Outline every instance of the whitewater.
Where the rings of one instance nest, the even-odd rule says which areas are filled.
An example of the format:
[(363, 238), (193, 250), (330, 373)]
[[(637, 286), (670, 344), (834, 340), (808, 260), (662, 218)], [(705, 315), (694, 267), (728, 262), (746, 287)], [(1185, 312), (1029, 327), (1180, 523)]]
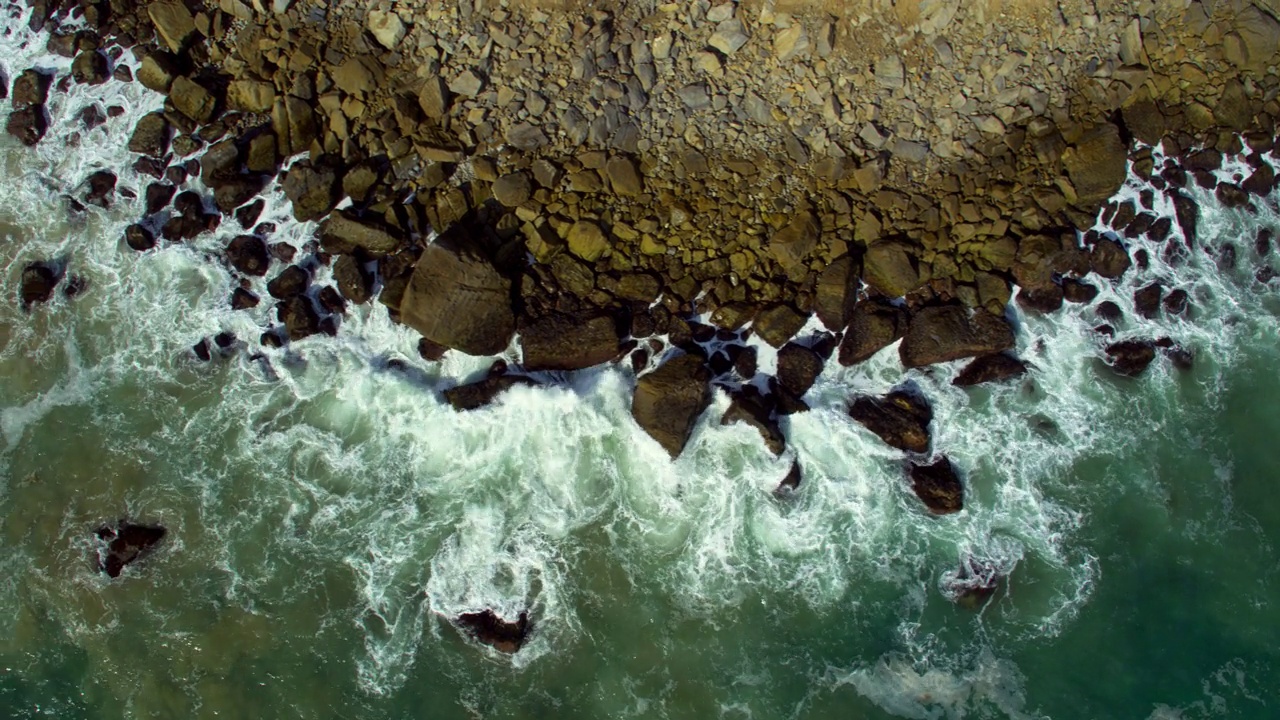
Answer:
[[(481, 410), (455, 413), (440, 392), (484, 375), (494, 358), (421, 359), (415, 333), (392, 322), (379, 302), (349, 308), (336, 337), (316, 336), (276, 350), (258, 345), (274, 308), (230, 309), (236, 278), (221, 258), (228, 240), (248, 230), (227, 216), (215, 232), (138, 254), (123, 243), (124, 228), (144, 214), (143, 188), (125, 146), (136, 121), (164, 101), (136, 84), (111, 83), (51, 93), (49, 134), (34, 150), (0, 136), (0, 534), (0, 706), (10, 718), (258, 717), (1065, 718), (1269, 717), (1280, 700), (1280, 611), (1275, 607), (1280, 508), (1269, 486), (1280, 473), (1273, 439), (1280, 430), (1280, 294), (1256, 274), (1277, 259), (1254, 248), (1258, 230), (1280, 226), (1274, 197), (1258, 203), (1259, 213), (1221, 208), (1210, 193), (1189, 188), (1201, 209), (1198, 245), (1181, 261), (1143, 238), (1151, 263), (1101, 287), (1099, 299), (1045, 317), (1010, 306), (1028, 375), (1009, 383), (962, 390), (951, 385), (963, 362), (904, 372), (894, 346), (849, 369), (831, 359), (806, 400), (813, 410), (781, 420), (789, 450), (775, 458), (748, 425), (720, 426), (731, 397), (721, 388), (675, 462), (630, 417), (634, 373), (626, 364), (541, 376), (543, 387), (515, 387)], [(916, 387), (934, 403), (933, 446), (963, 470), (966, 508), (955, 516), (930, 517), (904, 480), (902, 456), (847, 416), (851, 397)], [(1104, 365), (1095, 304), (1110, 299), (1124, 310), (1117, 338), (1173, 338), (1196, 357), (1188, 372), (1160, 357), (1140, 379), (1119, 378)], [(170, 530), (158, 551), (113, 581), (95, 570), (93, 528), (126, 516)], [(528, 643), (512, 657), (470, 641), (447, 618), (488, 607), (510, 618), (527, 609), (536, 625)], [(23, 311), (15, 299), (23, 266), (53, 258), (87, 281), (86, 292)], [(32, 66), (66, 73), (71, 61), (44, 52), (47, 38), (10, 13), (0, 40), (0, 70), (7, 79)], [(971, 559), (1007, 578), (991, 601), (974, 610), (954, 605), (945, 590)], [(278, 185), (264, 192), (271, 239), (310, 254), (315, 224), (295, 222)], [(1155, 279), (1190, 293), (1190, 317), (1140, 318), (1132, 293)], [(88, 174), (106, 168), (119, 175), (111, 208), (68, 209)], [(229, 331), (238, 340), (206, 363), (190, 350), (195, 343)], [(75, 116), (88, 104), (124, 110), (90, 131)], [(799, 492), (779, 499), (772, 491), (796, 460), (804, 472)], [(1146, 184), (1133, 175), (1116, 199), (1138, 202)], [(1172, 204), (1158, 191), (1151, 211), (1172, 218)], [(1248, 168), (1234, 160), (1217, 173), (1226, 180)], [(753, 339), (768, 373), (773, 350)], [(332, 284), (322, 265), (313, 286)], [(502, 358), (518, 363), (518, 341)], [(823, 330), (814, 319), (800, 339)]]

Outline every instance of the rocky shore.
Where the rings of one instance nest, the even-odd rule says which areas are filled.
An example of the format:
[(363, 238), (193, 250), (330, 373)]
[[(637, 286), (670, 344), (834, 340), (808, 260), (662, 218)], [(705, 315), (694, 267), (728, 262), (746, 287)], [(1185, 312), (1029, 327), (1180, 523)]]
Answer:
[[(808, 410), (804, 397), (830, 356), (853, 366), (895, 343), (905, 369), (971, 358), (955, 383), (964, 386), (1022, 376), (1008, 304), (1038, 313), (1096, 300), (1099, 288), (1149, 261), (1128, 247), (1137, 237), (1161, 242), (1169, 259), (1196, 252), (1197, 207), (1183, 190), (1194, 182), (1234, 208), (1269, 203), (1276, 173), (1266, 160), (1280, 116), (1277, 3), (1240, 1), (938, 0), (893, 3), (743, 2), (401, 2), (29, 0), (31, 26), (51, 30), (49, 51), (74, 59), (65, 77), (30, 68), (1, 84), (13, 101), (6, 131), (32, 146), (48, 132), (43, 103), (68, 83), (137, 82), (168, 97), (164, 109), (138, 122), (129, 144), (148, 186), (118, 189), (112, 172), (95, 173), (74, 205), (107, 205), (118, 192), (145, 196), (148, 211), (121, 239), (134, 252), (234, 227), (224, 259), (243, 278), (269, 278), (264, 299), (247, 283), (227, 299), (237, 309), (274, 301), (278, 322), (257, 340), (270, 347), (338, 331), (347, 306), (374, 301), (422, 335), (421, 354), (507, 355), (483, 381), (444, 392), (458, 410), (479, 408), (532, 373), (625, 362), (638, 375), (632, 415), (673, 458), (681, 453), (716, 384), (734, 395), (723, 421), (751, 424), (774, 454), (787, 451), (778, 417)], [(904, 454), (904, 478), (930, 512), (943, 515), (963, 509), (963, 474), (931, 443), (929, 402), (904, 387), (880, 398), (850, 398), (850, 415)], [(1100, 340), (1099, 357), (1121, 375), (1137, 375), (1163, 354), (1180, 367), (1193, 361), (1171, 338)], [(273, 241), (256, 196), (278, 179), (299, 221), (318, 221), (316, 242), (303, 253)], [(1134, 298), (1144, 317), (1193, 313), (1186, 291), (1152, 282)], [(1153, 201), (1110, 203), (1131, 169), (1168, 195), (1177, 213), (1159, 217)], [(36, 262), (24, 271), (21, 302), (29, 306), (49, 299), (66, 269)], [(775, 376), (762, 379), (749, 335), (779, 350)], [(1114, 336), (1119, 307), (1098, 304), (1099, 338)], [(1251, 173), (1221, 183), (1212, 172), (1240, 157)], [(528, 627), (523, 619), (492, 645), (517, 650)], [(237, 341), (220, 336), (195, 344), (202, 360)], [(801, 488), (798, 463), (778, 487), (782, 497)], [(89, 106), (81, 117), (90, 129), (115, 110)], [(335, 286), (313, 286), (313, 269), (331, 265)], [(467, 627), (492, 634), (501, 622), (490, 613)], [(120, 60), (127, 51), (139, 59), (136, 75)], [(815, 314), (825, 330), (804, 332)], [(1170, 160), (1157, 167), (1154, 145)]]

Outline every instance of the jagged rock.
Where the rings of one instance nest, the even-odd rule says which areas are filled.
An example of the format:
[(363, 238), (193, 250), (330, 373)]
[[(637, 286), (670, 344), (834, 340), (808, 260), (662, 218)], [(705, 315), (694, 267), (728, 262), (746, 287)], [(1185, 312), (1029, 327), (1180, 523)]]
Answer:
[(1090, 266), (1093, 271), (1104, 278), (1113, 279), (1121, 277), (1132, 265), (1132, 261), (1126, 250), (1117, 241), (1105, 238), (1099, 240), (1094, 246), (1090, 254)]
[(62, 276), (53, 265), (42, 262), (34, 262), (26, 265), (22, 272), (19, 296), (21, 307), (25, 310), (29, 310), (32, 305), (46, 302), (52, 298), (55, 289)]
[(338, 257), (334, 264), (333, 275), (341, 294), (348, 300), (357, 304), (362, 304), (368, 302), (372, 295), (374, 277), (365, 270), (359, 259), (352, 255), (343, 254)]
[(903, 296), (920, 286), (919, 274), (912, 256), (905, 245), (897, 242), (877, 242), (869, 247), (863, 259), (863, 280), (876, 291), (890, 298), (895, 298)]
[(476, 382), (458, 386), (444, 391), (445, 400), (457, 411), (468, 411), (489, 405), (498, 396), (517, 385), (534, 386), (539, 384), (528, 377), (509, 375), (501, 375), (487, 378)]
[(843, 330), (849, 323), (856, 304), (859, 278), (857, 264), (851, 256), (845, 255), (830, 263), (819, 276), (815, 287), (814, 310), (825, 326), (836, 331)]
[(779, 483), (774, 492), (775, 497), (785, 497), (790, 495), (797, 491), (802, 479), (802, 475), (800, 465), (798, 460), (794, 460), (787, 474)]
[(155, 247), (156, 240), (153, 234), (143, 226), (139, 224), (130, 224), (125, 231), (125, 240), (129, 247), (139, 252), (149, 250)]
[(786, 439), (776, 421), (772, 417), (772, 410), (758, 393), (750, 392), (744, 391), (735, 393), (733, 400), (721, 419), (721, 425), (728, 425), (741, 422), (754, 427), (760, 434), (767, 448), (776, 455), (780, 455), (786, 448)]
[(752, 327), (757, 336), (774, 348), (780, 347), (798, 333), (807, 321), (806, 317), (787, 304), (779, 304), (755, 313)]
[(215, 110), (216, 102), (215, 98), (201, 85), (184, 76), (177, 76), (172, 82), (169, 92), (169, 97), (176, 109), (185, 116), (196, 122), (201, 124), (209, 122), (212, 118)]
[(1110, 123), (1105, 123), (1083, 136), (1078, 142), (1063, 153), (1062, 162), (1078, 197), (1077, 204), (1086, 208), (1099, 207), (1117, 193), (1125, 181), (1127, 170), (1127, 149), (1116, 126)]
[(1136, 376), (1141, 374), (1155, 358), (1155, 345), (1149, 341), (1143, 340), (1131, 340), (1111, 344), (1106, 349), (1109, 366), (1119, 374), (1127, 376)]
[(196, 30), (195, 20), (190, 11), (180, 0), (157, 0), (148, 6), (148, 13), (159, 37), (170, 50), (177, 53), (183, 50), (187, 40)]
[(128, 143), (128, 149), (132, 152), (141, 154), (150, 157), (159, 158), (165, 155), (169, 146), (169, 124), (162, 113), (156, 112), (144, 116), (139, 120)]
[(632, 415), (640, 427), (663, 447), (673, 459), (679, 456), (688, 441), (697, 420), (710, 403), (709, 373), (698, 356), (684, 355), (668, 361), (658, 368), (638, 379), (632, 405)]
[(961, 387), (967, 387), (983, 383), (999, 381), (1020, 376), (1026, 373), (1027, 369), (1026, 365), (1015, 357), (1006, 353), (997, 353), (978, 357), (967, 365), (953, 381), (953, 385)]
[(947, 597), (958, 605), (971, 609), (977, 609), (995, 594), (1004, 577), (992, 563), (980, 561), (969, 556), (962, 564), (959, 571), (947, 578), (944, 587), (944, 591)]
[(329, 214), (319, 230), (319, 234), (326, 247), (330, 247), (330, 243), (341, 243), (341, 247), (345, 250), (360, 248), (376, 256), (388, 254), (397, 250), (401, 244), (401, 240), (379, 224), (361, 219), (346, 211), (337, 211)]
[(789, 224), (774, 234), (769, 243), (769, 252), (786, 274), (793, 280), (802, 280), (808, 269), (808, 260), (818, 241), (820, 233), (820, 226), (817, 218), (812, 213), (800, 213)]
[(620, 342), (615, 321), (610, 316), (600, 315), (584, 317), (574, 317), (553, 312), (520, 329), (520, 338), (523, 351), (523, 366), (529, 370), (578, 370), (609, 362), (618, 355)]
[(157, 213), (167, 207), (176, 193), (176, 187), (170, 183), (153, 182), (148, 185), (144, 192), (145, 204), (146, 208), (145, 212), (149, 215)]
[(106, 56), (96, 50), (82, 50), (72, 63), (71, 71), (72, 77), (77, 83), (96, 85), (104, 83), (109, 75), (109, 64)]
[(37, 145), (47, 132), (48, 126), (43, 106), (33, 106), (11, 112), (6, 123), (6, 131), (25, 145), (31, 147)]
[(778, 351), (776, 376), (780, 385), (797, 398), (802, 397), (812, 386), (823, 370), (822, 358), (810, 348), (793, 343), (789, 343)]
[(295, 342), (315, 334), (321, 331), (321, 325), (320, 320), (310, 300), (305, 295), (297, 295), (281, 301), (277, 307), (277, 317), (285, 326), (287, 337), (291, 342)]
[(247, 290), (238, 287), (233, 290), (230, 303), (233, 310), (246, 310), (257, 306), (260, 301), (257, 296)]
[(282, 187), (291, 204), (295, 218), (300, 221), (316, 220), (328, 214), (337, 200), (337, 177), (332, 169), (323, 165), (317, 166), (305, 159), (292, 164), (285, 178)]
[(443, 237), (424, 251), (399, 303), (400, 320), (435, 343), (473, 355), (494, 355), (508, 346), (515, 331), (515, 319), (511, 304), (511, 282), (500, 274), (490, 261), (469, 248), (462, 247), (454, 238)]
[(268, 293), (274, 298), (281, 300), (293, 298), (305, 294), (311, 281), (307, 271), (296, 265), (290, 265), (267, 284)]
[(514, 208), (529, 200), (532, 193), (532, 186), (529, 174), (522, 172), (517, 172), (502, 176), (495, 181), (492, 186), (492, 193), (495, 200), (507, 207)]
[(478, 641), (503, 653), (514, 654), (520, 650), (532, 629), (527, 612), (521, 612), (516, 621), (510, 621), (498, 616), (491, 608), (478, 612), (462, 613), (453, 621), (461, 628)]
[(271, 258), (265, 242), (253, 235), (241, 235), (234, 238), (228, 245), (226, 249), (226, 257), (229, 263), (237, 270), (247, 275), (254, 276), (264, 276), (270, 266)]
[(1172, 291), (1164, 297), (1163, 304), (1166, 312), (1173, 316), (1181, 316), (1185, 317), (1189, 315), (1190, 307), (1190, 302), (1189, 295), (1186, 290), (1179, 288)]
[(1010, 349), (1015, 345), (1013, 331), (1007, 320), (984, 311), (972, 312), (959, 305), (943, 305), (924, 308), (915, 313), (909, 323), (899, 350), (901, 360), (905, 367), (917, 367), (969, 357), (994, 353)]
[(899, 307), (876, 300), (864, 300), (856, 304), (839, 348), (839, 362), (846, 367), (865, 361), (904, 335), (908, 322), (906, 311)]
[(113, 578), (118, 577), (122, 572), (124, 567), (140, 559), (164, 538), (167, 532), (163, 526), (144, 525), (136, 524), (121, 520), (113, 526), (104, 526), (96, 529), (95, 536), (107, 544), (98, 551), (98, 570)]
[(909, 473), (913, 491), (934, 515), (945, 515), (960, 511), (963, 507), (963, 485), (952, 463), (947, 457), (943, 456), (933, 463), (924, 465), (911, 462)]
[(893, 391), (883, 398), (858, 397), (851, 406), (849, 415), (891, 446), (909, 452), (923, 453), (928, 451), (931, 439), (929, 428), (933, 415), (930, 405), (922, 398), (904, 391)]

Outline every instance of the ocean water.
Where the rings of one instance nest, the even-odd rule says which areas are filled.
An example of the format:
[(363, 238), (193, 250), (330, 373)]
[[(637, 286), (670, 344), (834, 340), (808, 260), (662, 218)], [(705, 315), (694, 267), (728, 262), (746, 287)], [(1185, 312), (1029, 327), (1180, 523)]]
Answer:
[[(1202, 191), (1200, 241), (1183, 262), (1164, 262), (1161, 245), (1147, 244), (1153, 263), (1102, 290), (1125, 310), (1119, 337), (1172, 337), (1195, 353), (1194, 368), (1182, 372), (1160, 357), (1140, 379), (1118, 378), (1103, 366), (1094, 310), (1075, 305), (1047, 318), (1017, 311), (1018, 353), (1033, 369), (1019, 382), (962, 391), (949, 385), (960, 364), (903, 372), (893, 348), (852, 369), (831, 363), (807, 398), (814, 410), (783, 421), (790, 449), (774, 459), (751, 428), (718, 424), (729, 398), (721, 391), (674, 463), (629, 418), (633, 373), (620, 366), (554, 376), (553, 387), (514, 389), (485, 410), (455, 414), (439, 391), (483, 372), (491, 358), (419, 359), (414, 334), (391, 323), (378, 303), (350, 311), (337, 338), (315, 337), (276, 351), (256, 347), (271, 308), (232, 312), (227, 302), (235, 281), (219, 259), (236, 221), (198, 239), (137, 254), (122, 243), (123, 228), (143, 213), (140, 199), (72, 213), (66, 200), (95, 169), (113, 169), (139, 195), (150, 178), (136, 176), (124, 146), (136, 119), (162, 102), (140, 87), (115, 83), (52, 94), (50, 134), (34, 151), (0, 135), (0, 717), (24, 718), (1177, 718), (1280, 718), (1280, 450), (1280, 293), (1254, 275), (1280, 258), (1254, 252), (1256, 231), (1280, 226), (1274, 197), (1253, 214), (1222, 209)], [(846, 416), (852, 395), (881, 392), (911, 382), (935, 403), (934, 448), (951, 456), (966, 475), (966, 510), (952, 517), (928, 517), (904, 482), (900, 456)], [(157, 551), (113, 581), (95, 571), (93, 529), (121, 517), (164, 524), (170, 532)], [(445, 618), (482, 608), (531, 613), (535, 632), (512, 657), (472, 642)], [(24, 264), (53, 258), (87, 280), (87, 292), (24, 312), (15, 301)], [(67, 72), (69, 61), (44, 54), (44, 38), (5, 16), (0, 64), (9, 79), (31, 65)], [(1133, 311), (1132, 292), (1155, 278), (1192, 296), (1192, 317), (1140, 320)], [(944, 588), (970, 559), (1007, 576), (996, 595), (977, 609), (953, 604)], [(263, 219), (279, 223), (272, 240), (304, 247), (315, 227), (292, 221), (281, 193), (272, 187)], [(246, 340), (209, 364), (195, 360), (191, 345), (226, 330)], [(124, 114), (87, 133), (73, 116), (88, 103), (123, 106)], [(805, 471), (799, 493), (782, 502), (770, 493), (797, 458)], [(1234, 268), (1219, 262), (1226, 244), (1238, 251)], [(1120, 194), (1135, 198), (1143, 187), (1135, 178)]]

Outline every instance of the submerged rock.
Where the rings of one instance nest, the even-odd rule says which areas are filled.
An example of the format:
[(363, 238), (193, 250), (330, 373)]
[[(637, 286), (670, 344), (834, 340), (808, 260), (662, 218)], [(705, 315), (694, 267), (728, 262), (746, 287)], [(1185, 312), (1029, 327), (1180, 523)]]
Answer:
[(967, 387), (983, 383), (998, 381), (1021, 376), (1026, 373), (1027, 367), (1022, 361), (1006, 353), (997, 353), (979, 357), (969, 363), (953, 381), (952, 384), (959, 387)]
[(746, 388), (735, 394), (732, 402), (721, 419), (721, 425), (728, 425), (741, 422), (754, 427), (760, 434), (767, 448), (775, 455), (779, 455), (785, 450), (786, 440), (777, 422), (772, 416), (772, 409), (758, 392), (748, 386), (750, 390)]
[(674, 458), (679, 456), (689, 439), (696, 421), (710, 403), (711, 395), (709, 385), (710, 375), (699, 357), (692, 355), (683, 355), (667, 362), (655, 370), (639, 378), (632, 403), (632, 415), (641, 428), (658, 442)]
[(443, 392), (446, 401), (457, 411), (469, 411), (488, 405), (498, 396), (517, 385), (536, 386), (537, 382), (528, 377), (509, 375), (500, 375), (486, 378), (478, 382), (461, 385), (448, 389)]
[(933, 514), (942, 515), (958, 512), (963, 508), (963, 485), (952, 463), (944, 456), (928, 465), (914, 463), (910, 464), (909, 475), (913, 490)]
[(956, 571), (945, 573), (942, 585), (944, 594), (953, 602), (963, 607), (975, 609), (982, 605), (995, 594), (1004, 578), (1004, 574), (994, 563), (967, 556)]
[(932, 419), (932, 409), (926, 400), (914, 394), (903, 391), (894, 391), (883, 398), (859, 397), (852, 404), (849, 412), (852, 417), (891, 446), (909, 452), (923, 453), (928, 451), (931, 440), (929, 426)]
[(106, 546), (98, 551), (98, 569), (113, 578), (118, 577), (126, 566), (141, 558), (165, 537), (167, 530), (161, 526), (135, 524), (121, 520), (113, 526), (101, 526), (95, 533), (99, 540), (106, 541)]
[(779, 483), (775, 489), (773, 495), (780, 498), (789, 496), (797, 491), (802, 479), (801, 469), (798, 460), (794, 460), (788, 473)]
[(518, 652), (526, 640), (532, 628), (527, 612), (522, 611), (514, 622), (497, 615), (492, 609), (486, 609), (480, 612), (462, 613), (454, 619), (455, 624), (464, 630), (476, 640), (501, 652), (512, 654)]
[(53, 265), (43, 262), (34, 262), (27, 265), (23, 270), (21, 279), (20, 298), (21, 305), (24, 310), (29, 310), (32, 305), (50, 300), (58, 283), (61, 279), (61, 275)]

